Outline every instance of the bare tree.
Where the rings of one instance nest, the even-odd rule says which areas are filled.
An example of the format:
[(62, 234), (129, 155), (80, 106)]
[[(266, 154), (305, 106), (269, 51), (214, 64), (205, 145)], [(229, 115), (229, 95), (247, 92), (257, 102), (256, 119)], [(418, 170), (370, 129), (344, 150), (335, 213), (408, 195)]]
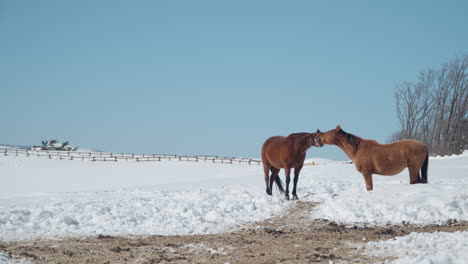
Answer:
[(395, 94), (395, 97), (397, 108), (396, 108), (399, 121), (401, 126), (402, 136), (406, 138), (411, 138), (415, 137), (416, 124), (418, 121), (418, 115), (419, 110), (417, 109), (418, 105), (418, 95), (412, 84), (408, 82), (405, 82), (399, 86)]
[(468, 55), (457, 57), (450, 62), (442, 66), (441, 70), (429, 70), (421, 71), (419, 75), (416, 83), (404, 82), (398, 86), (395, 95), (396, 111), (398, 119), (400, 123), (400, 131), (396, 133), (392, 136), (392, 140), (400, 140), (406, 138), (420, 140), (428, 145), (432, 153), (443, 154), (458, 153), (467, 148), (468, 98)]

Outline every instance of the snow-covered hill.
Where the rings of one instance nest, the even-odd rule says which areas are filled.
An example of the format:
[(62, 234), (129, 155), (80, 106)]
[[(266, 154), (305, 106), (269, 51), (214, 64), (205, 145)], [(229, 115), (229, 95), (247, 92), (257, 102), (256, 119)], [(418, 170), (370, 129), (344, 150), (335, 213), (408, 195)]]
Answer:
[[(0, 149), (15, 149), (26, 150), (30, 150), (34, 147), (32, 146), (17, 145), (5, 144), (0, 144)], [(76, 152), (102, 152), (102, 151), (94, 149), (88, 148), (77, 147)]]

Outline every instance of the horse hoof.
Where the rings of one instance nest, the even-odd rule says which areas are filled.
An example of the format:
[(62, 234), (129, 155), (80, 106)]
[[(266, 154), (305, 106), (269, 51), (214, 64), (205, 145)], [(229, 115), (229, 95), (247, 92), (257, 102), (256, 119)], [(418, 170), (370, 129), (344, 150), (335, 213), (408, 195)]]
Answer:
[(286, 193), (285, 198), (286, 200), (290, 200), (288, 193), (287, 195)]
[(266, 192), (268, 195), (272, 195), (272, 193), (271, 189), (267, 189)]
[(298, 200), (299, 199), (297, 195), (293, 195), (293, 199), (292, 197), (293, 200)]

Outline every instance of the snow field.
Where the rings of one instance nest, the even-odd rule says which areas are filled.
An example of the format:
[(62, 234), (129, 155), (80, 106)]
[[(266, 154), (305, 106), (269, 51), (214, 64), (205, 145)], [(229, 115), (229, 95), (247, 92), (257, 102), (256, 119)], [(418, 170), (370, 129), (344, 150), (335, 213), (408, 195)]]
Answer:
[[(208, 163), (174, 162), (144, 163), (101, 163), (17, 157), (2, 157), (0, 163), (9, 178), (2, 178), (4, 184), (0, 200), (0, 239), (5, 240), (31, 239), (41, 237), (82, 236), (99, 234), (168, 235), (203, 234), (220, 232), (234, 226), (271, 217), (285, 209), (289, 204), (278, 196), (272, 197), (264, 194), (263, 178), (259, 174), (262, 166), (216, 164)], [(9, 188), (18, 191), (25, 189), (26, 193), (5, 193)], [(123, 187), (141, 184), (141, 187)], [(31, 192), (34, 188), (41, 192)], [(69, 192), (49, 192), (64, 190)], [(94, 191), (76, 191), (77, 189)]]
[[(260, 221), (285, 211), (292, 202), (286, 201), (274, 190), (274, 197), (266, 196), (262, 166), (237, 165), (185, 162), (130, 163), (124, 162), (91, 162), (45, 159), (30, 157), (0, 156), (0, 240), (11, 240), (104, 234), (115, 235), (150, 234), (173, 235), (218, 233), (235, 226), (254, 221)], [(429, 164), (429, 184), (410, 185), (407, 169), (395, 177), (374, 175), (374, 191), (366, 191), (362, 175), (350, 164), (322, 159), (310, 159), (306, 162), (318, 165), (304, 167), (299, 180), (298, 193), (300, 199), (321, 203), (309, 214), (312, 219), (321, 218), (349, 225), (360, 224), (377, 225), (410, 223), (415, 224), (442, 224), (448, 221), (468, 221), (468, 153), (459, 156), (431, 158)], [(399, 257), (394, 263), (463, 263), (468, 251), (466, 231), (453, 233), (413, 234), (393, 240), (369, 243), (364, 252)], [(5, 255), (0, 255), (0, 260), (7, 259)], [(284, 182), (284, 172), (280, 175)]]

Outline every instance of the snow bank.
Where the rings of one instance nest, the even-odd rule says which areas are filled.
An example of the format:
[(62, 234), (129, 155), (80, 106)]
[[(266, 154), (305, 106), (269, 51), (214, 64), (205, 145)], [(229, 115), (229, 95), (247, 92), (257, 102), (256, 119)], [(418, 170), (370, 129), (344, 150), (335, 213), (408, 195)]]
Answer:
[(400, 224), (404, 222), (415, 224), (439, 224), (444, 223), (451, 219), (462, 221), (468, 221), (468, 155), (461, 155), (446, 159), (430, 159), (429, 166), (429, 184), (422, 184), (410, 185), (407, 169), (395, 176), (386, 176), (374, 175), (374, 191), (367, 192), (362, 175), (356, 171), (353, 164), (332, 164), (324, 166), (311, 166), (305, 167), (300, 179), (298, 192), (307, 200), (319, 202), (319, 206), (310, 214), (314, 218), (323, 218), (346, 224), (363, 223), (382, 225), (389, 223), (394, 224)]
[(370, 242), (365, 247), (365, 254), (377, 256), (390, 257), (398, 258), (390, 263), (399, 264), (407, 263), (418, 264), (464, 264), (468, 259), (468, 231), (458, 231), (453, 233), (442, 232), (428, 233), (412, 233), (407, 236), (395, 238), (391, 240), (376, 242)]
[(342, 223), (359, 223), (384, 224), (388, 223), (395, 224), (401, 224), (405, 222), (413, 224), (442, 224), (446, 222), (450, 219), (454, 219), (468, 221), (468, 184), (450, 185), (431, 185), (427, 186), (419, 185), (412, 186), (408, 185), (396, 185), (380, 186), (374, 191), (368, 193), (367, 191), (356, 191), (363, 187), (362, 184), (358, 185), (348, 185), (345, 190), (343, 185), (335, 187), (330, 195), (322, 195), (322, 197), (316, 199), (322, 202), (316, 209), (313, 215), (317, 218), (323, 218)]
[(0, 207), (0, 237), (5, 240), (20, 240), (38, 237), (71, 236), (83, 236), (101, 234), (117, 235), (122, 234), (149, 235), (155, 234), (166, 235), (205, 234), (220, 232), (229, 227), (263, 219), (270, 217), (278, 213), (286, 207), (287, 203), (277, 197), (271, 197), (252, 189), (219, 187), (205, 190), (167, 192), (157, 191), (127, 190), (92, 193), (72, 193), (56, 195), (32, 195), (28, 197), (18, 197), (14, 205), (8, 205), (3, 198)]

